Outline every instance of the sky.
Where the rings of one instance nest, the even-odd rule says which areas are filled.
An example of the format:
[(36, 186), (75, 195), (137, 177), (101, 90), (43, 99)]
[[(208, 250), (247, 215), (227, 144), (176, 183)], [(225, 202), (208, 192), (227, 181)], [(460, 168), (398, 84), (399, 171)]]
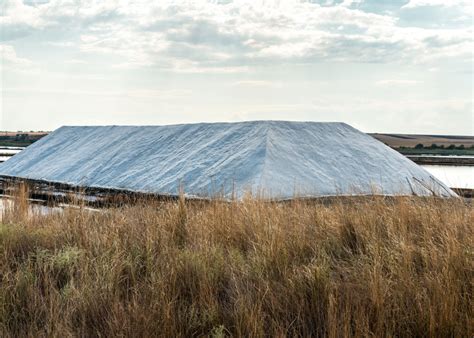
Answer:
[(52, 130), (63, 125), (154, 125), (211, 121), (280, 120), (315, 121), (341, 121), (367, 132), (473, 135), (473, 5), (471, 0), (238, 0), (183, 1), (71, 0), (1, 0), (0, 25), (0, 116), (0, 130)]

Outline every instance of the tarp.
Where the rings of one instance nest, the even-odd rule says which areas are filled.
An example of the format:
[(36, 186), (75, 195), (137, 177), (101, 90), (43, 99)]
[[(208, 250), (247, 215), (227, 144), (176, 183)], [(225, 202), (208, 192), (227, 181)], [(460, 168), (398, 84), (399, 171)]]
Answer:
[(249, 194), (278, 199), (340, 195), (365, 195), (370, 194), (393, 195), (424, 195), (455, 196), (454, 192), (419, 166), (382, 143), (344, 123), (289, 122), (283, 121), (252, 121), (235, 123), (209, 123), (155, 126), (102, 126), (62, 127), (28, 147), (0, 166), (0, 175), (68, 184), (76, 186), (118, 189), (170, 195), (177, 195), (181, 189), (189, 196), (211, 196), (240, 197)]

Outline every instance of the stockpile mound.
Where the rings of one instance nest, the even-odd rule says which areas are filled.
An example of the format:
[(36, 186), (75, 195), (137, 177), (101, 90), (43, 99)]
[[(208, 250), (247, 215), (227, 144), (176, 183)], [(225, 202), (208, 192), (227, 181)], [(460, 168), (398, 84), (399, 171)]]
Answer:
[(422, 168), (382, 143), (344, 123), (327, 123), (272, 121), (253, 121), (237, 123), (209, 123), (157, 126), (108, 126), (62, 127), (27, 148), (0, 166), (0, 175), (4, 176), (67, 184), (72, 186), (116, 189), (176, 196), (181, 190), (188, 196), (207, 197), (216, 195), (241, 198), (248, 193), (266, 198), (285, 199), (296, 197), (314, 197), (340, 195), (364, 195), (371, 194), (386, 195), (457, 196), (452, 191)]

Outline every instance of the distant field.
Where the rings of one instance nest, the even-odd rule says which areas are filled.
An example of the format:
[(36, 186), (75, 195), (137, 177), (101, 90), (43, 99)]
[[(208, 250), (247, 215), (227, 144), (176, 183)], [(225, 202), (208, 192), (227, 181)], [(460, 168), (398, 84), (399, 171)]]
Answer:
[(474, 136), (456, 136), (434, 135), (419, 135), (397, 134), (377, 134), (379, 133), (370, 135), (405, 155), (434, 155), (457, 156), (474, 156)]
[(2, 131), (0, 134), (0, 146), (7, 147), (25, 147), (35, 142), (48, 134), (48, 132), (37, 132), (33, 131), (27, 132), (20, 131), (16, 132)]
[(423, 148), (419, 149), (413, 148), (402, 147), (400, 148), (393, 148), (405, 155), (442, 155), (447, 156), (445, 155), (454, 156), (474, 156), (474, 148), (458, 149), (439, 149)]
[(474, 145), (474, 136), (454, 136), (432, 135), (420, 135), (398, 134), (382, 134), (376, 133), (371, 135), (382, 142), (394, 148), (405, 147), (409, 148), (413, 148), (422, 143), (424, 147), (429, 147), (434, 144), (441, 146), (449, 147), (451, 145), (458, 147), (462, 145), (466, 148), (469, 148)]

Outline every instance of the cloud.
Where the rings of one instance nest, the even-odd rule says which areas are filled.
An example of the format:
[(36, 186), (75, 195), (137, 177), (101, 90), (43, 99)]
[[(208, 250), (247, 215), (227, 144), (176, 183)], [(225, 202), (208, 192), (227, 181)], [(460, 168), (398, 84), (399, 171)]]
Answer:
[(3, 41), (11, 40), (25, 36), (38, 29), (40, 29), (46, 26), (47, 22), (40, 14), (37, 8), (27, 5), (21, 0), (7, 0), (2, 6), (2, 14), (0, 17), (0, 40)]
[(56, 88), (47, 88), (49, 89), (32, 87), (15, 87), (13, 88), (5, 88), (3, 89), (6, 94), (22, 94), (26, 93), (35, 94), (66, 95), (81, 96), (91, 96), (124, 98), (124, 97), (145, 99), (150, 98), (156, 98), (169, 100), (172, 99), (182, 99), (190, 96), (190, 91), (186, 90), (162, 89), (143, 89), (145, 88), (117, 91), (98, 91), (78, 89)]
[[(234, 73), (269, 64), (307, 64), (323, 62), (418, 63), (453, 57), (470, 58), (472, 46), (472, 27), (464, 27), (453, 29), (431, 29), (399, 25), (397, 17), (386, 14), (376, 14), (357, 9), (366, 2), (359, 0), (345, 0), (336, 5), (326, 2), (320, 5), (311, 1), (287, 0), (283, 1), (245, 0), (223, 1), (165, 1), (155, 2), (141, 1), (125, 2), (113, 0), (102, 1), (80, 0), (69, 2), (54, 0), (39, 5), (29, 6), (18, 0), (10, 1), (5, 14), (2, 18), (1, 28), (5, 36), (9, 38), (39, 30), (66, 30), (78, 33), (78, 39), (74, 43), (82, 53), (110, 55), (115, 56), (114, 68), (128, 69), (142, 67), (150, 67), (184, 73), (198, 73), (211, 71), (215, 73)], [(402, 8), (443, 5), (443, 0), (412, 0)], [(466, 1), (452, 0), (458, 6), (466, 6)], [(50, 44), (61, 45), (62, 41), (50, 41)], [(72, 48), (71, 42), (63, 47)]]
[(74, 42), (70, 41), (49, 41), (45, 44), (56, 47), (61, 47), (68, 48), (75, 47), (76, 45)]
[(261, 80), (244, 80), (240, 81), (237, 81), (233, 83), (234, 86), (251, 87), (273, 87), (277, 88), (282, 87), (282, 83), (280, 82), (269, 81)]
[(84, 60), (78, 59), (71, 59), (64, 61), (65, 64), (76, 65), (83, 65), (88, 63)]
[(422, 7), (429, 7), (433, 6), (448, 7), (465, 6), (467, 7), (472, 6), (472, 4), (471, 0), (410, 0), (408, 3), (403, 6), (402, 5), (402, 9), (406, 9)]
[(26, 58), (19, 57), (16, 53), (14, 47), (10, 45), (0, 44), (0, 51), (1, 61), (2, 65), (6, 64), (15, 67), (28, 67), (34, 64), (32, 61)]
[(379, 86), (411, 86), (420, 84), (424, 83), (421, 81), (413, 80), (393, 79), (388, 79), (386, 80), (381, 80), (376, 82), (376, 85)]
[(339, 5), (345, 7), (349, 7), (353, 5), (354, 4), (359, 4), (363, 2), (363, 0), (345, 0)]

